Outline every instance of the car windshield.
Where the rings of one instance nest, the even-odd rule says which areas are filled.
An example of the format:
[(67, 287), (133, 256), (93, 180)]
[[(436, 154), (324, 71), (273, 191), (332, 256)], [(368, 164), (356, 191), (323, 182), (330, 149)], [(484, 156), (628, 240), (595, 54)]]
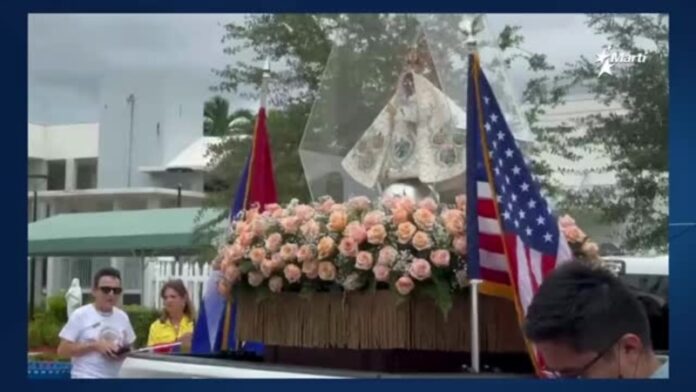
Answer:
[(630, 274), (632, 275), (622, 275), (621, 278), (624, 282), (632, 288), (641, 292), (657, 296), (666, 301), (668, 300), (668, 283), (669, 281), (668, 276)]

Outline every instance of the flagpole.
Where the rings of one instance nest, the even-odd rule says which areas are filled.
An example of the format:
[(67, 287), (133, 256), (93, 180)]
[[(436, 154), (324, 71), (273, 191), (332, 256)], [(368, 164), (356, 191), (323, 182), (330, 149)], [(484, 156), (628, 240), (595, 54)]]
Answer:
[(270, 60), (267, 59), (265, 63), (262, 78), (261, 92), (260, 103), (262, 108), (266, 108), (267, 102), (268, 88), (268, 84), (270, 77)]
[(479, 328), (480, 322), (479, 303), (478, 299), (479, 295), (479, 291), (478, 287), (482, 280), (478, 279), (470, 279), (470, 292), (471, 290), (470, 299), (471, 300), (470, 309), (471, 313), (470, 318), (471, 326), (470, 324), (471, 340), (471, 362), (473, 373), (480, 373), (480, 345)]

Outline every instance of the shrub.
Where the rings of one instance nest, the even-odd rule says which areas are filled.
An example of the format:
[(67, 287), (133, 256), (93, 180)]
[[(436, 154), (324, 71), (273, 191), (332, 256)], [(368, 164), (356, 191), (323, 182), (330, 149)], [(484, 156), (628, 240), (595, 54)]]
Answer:
[(46, 313), (47, 317), (64, 325), (67, 321), (67, 303), (65, 298), (65, 294), (66, 293), (62, 292), (56, 295), (51, 296), (46, 299)]
[(126, 305), (123, 309), (128, 315), (136, 336), (135, 347), (144, 347), (147, 343), (150, 325), (161, 315), (157, 310), (148, 308), (138, 305)]

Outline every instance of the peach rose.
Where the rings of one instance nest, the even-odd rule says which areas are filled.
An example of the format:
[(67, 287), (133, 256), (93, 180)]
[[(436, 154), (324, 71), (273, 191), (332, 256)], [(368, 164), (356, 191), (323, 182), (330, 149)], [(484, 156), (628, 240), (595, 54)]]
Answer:
[(396, 281), (395, 286), (398, 293), (402, 295), (407, 295), (415, 288), (415, 284), (412, 279), (407, 276), (402, 276)]
[(299, 282), (300, 279), (302, 274), (301, 270), (297, 265), (293, 264), (288, 264), (284, 269), (284, 275), (288, 282), (292, 284), (293, 283)]
[(283, 245), (280, 250), (280, 254), (283, 261), (287, 262), (295, 260), (297, 255), (298, 249), (298, 245), (296, 244), (289, 243), (284, 245)]
[(302, 222), (306, 222), (311, 219), (312, 219), (315, 213), (315, 210), (311, 206), (302, 204), (295, 207), (295, 214), (298, 219)]
[(253, 221), (251, 225), (252, 227), (252, 231), (255, 235), (260, 237), (263, 236), (268, 228), (268, 224), (265, 218), (259, 217)]
[(387, 265), (381, 264), (377, 264), (372, 270), (375, 277), (375, 280), (379, 282), (387, 282), (389, 281), (390, 269)]
[(249, 257), (254, 265), (258, 267), (266, 257), (266, 250), (263, 248), (257, 247), (252, 249), (249, 253)]
[(436, 218), (434, 214), (430, 211), (426, 209), (417, 209), (413, 215), (414, 221), (421, 230), (425, 230), (429, 231), (433, 229), (435, 222)]
[(464, 215), (462, 211), (456, 210), (450, 209), (452, 210), (447, 210), (442, 213), (442, 218), (446, 229), (449, 234), (452, 235), (462, 234), (465, 229)]
[(371, 269), (373, 265), (373, 256), (370, 252), (362, 251), (357, 254), (355, 265), (355, 268), (366, 271)]
[(231, 290), (232, 286), (230, 283), (223, 279), (222, 279), (218, 281), (217, 289), (219, 294), (224, 297), (229, 297), (231, 293)]
[(576, 223), (574, 219), (570, 216), (566, 214), (567, 215), (565, 215), (559, 219), (559, 226), (563, 228), (576, 226)]
[(599, 248), (597, 244), (591, 241), (587, 241), (582, 245), (581, 249), (584, 254), (591, 260), (597, 260), (599, 257)]
[(342, 212), (347, 213), (347, 208), (345, 204), (341, 204), (338, 203), (334, 204), (333, 204), (330, 209), (329, 214), (336, 212)]
[(391, 195), (388, 195), (383, 197), (381, 202), (383, 206), (390, 210), (396, 208), (397, 199), (398, 198)]
[(244, 256), (244, 251), (242, 247), (240, 245), (236, 244), (232, 244), (232, 245), (226, 247), (226, 256), (230, 261), (235, 263), (242, 259)]
[(272, 266), (274, 272), (282, 270), (286, 264), (283, 257), (281, 253), (276, 253), (271, 256)]
[(244, 233), (248, 232), (252, 229), (251, 228), (250, 224), (244, 221), (238, 220), (235, 224), (235, 229), (234, 231), (237, 236), (239, 236)]
[(330, 230), (336, 232), (342, 232), (345, 228), (347, 224), (347, 216), (346, 212), (342, 211), (335, 211), (331, 213), (327, 227)]
[(415, 279), (421, 281), (425, 280), (431, 277), (431, 267), (429, 262), (425, 259), (415, 258), (411, 264), (409, 268), (409, 275)]
[(270, 252), (274, 253), (278, 251), (279, 250), (283, 240), (281, 234), (279, 233), (274, 233), (269, 236), (268, 237), (265, 242), (266, 249)]
[(370, 228), (367, 234), (368, 243), (375, 245), (379, 245), (383, 243), (387, 237), (387, 233), (385, 228), (381, 223)]
[(428, 197), (420, 201), (417, 205), (419, 209), (425, 209), (429, 211), (434, 214), (436, 213), (438, 208), (438, 204), (432, 198)]
[(250, 232), (246, 232), (242, 233), (238, 238), (237, 236), (237, 241), (238, 245), (242, 247), (243, 249), (247, 249), (252, 243), (255, 237), (255, 235), (253, 232), (249, 231)]
[(316, 279), (318, 276), (318, 268), (319, 262), (315, 260), (311, 260), (303, 263), (302, 268), (302, 272), (307, 278), (312, 279)]
[(430, 258), (434, 266), (438, 267), (443, 268), (449, 267), (450, 263), (450, 252), (446, 250), (436, 250), (431, 253)]
[(253, 287), (259, 287), (263, 282), (265, 278), (263, 274), (257, 271), (250, 271), (247, 277), (249, 285)]
[(335, 241), (330, 237), (323, 237), (319, 242), (317, 246), (318, 256), (321, 259), (328, 257), (334, 254), (335, 248)]
[(286, 213), (284, 209), (279, 209), (274, 211), (273, 211), (271, 215), (272, 218), (277, 220), (281, 219), (286, 216)]
[(391, 267), (393, 266), (396, 260), (398, 253), (394, 247), (390, 246), (386, 246), (380, 250), (377, 263)]
[(399, 209), (403, 209), (410, 213), (414, 211), (415, 207), (415, 203), (413, 199), (407, 196), (400, 196), (396, 201), (396, 208)]
[(280, 224), (284, 232), (288, 234), (295, 234), (298, 232), (301, 221), (297, 218), (299, 217), (291, 216), (280, 219)]
[(354, 209), (352, 210), (364, 211), (370, 208), (371, 203), (370, 199), (364, 196), (360, 196), (349, 199), (347, 205), (348, 203), (349, 208)]
[(325, 261), (319, 263), (318, 268), (318, 275), (321, 280), (326, 281), (334, 281), (336, 277), (336, 268), (332, 262)]
[(266, 204), (264, 207), (264, 211), (266, 211), (272, 214), (273, 213), (276, 211), (281, 209), (281, 207), (279, 204), (275, 203), (269, 203), (271, 204)]
[(420, 231), (414, 235), (412, 240), (412, 244), (417, 251), (422, 251), (431, 247), (432, 245), (431, 239), (427, 233)]
[(314, 254), (314, 248), (310, 245), (304, 245), (298, 250), (297, 255), (297, 260), (301, 263), (303, 263), (314, 259), (315, 255)]
[(456, 196), (455, 201), (457, 208), (463, 211), (466, 211), (466, 207), (467, 201), (466, 195), (462, 194)]
[(344, 237), (341, 241), (339, 245), (339, 252), (343, 255), (347, 257), (355, 257), (358, 251), (358, 245), (353, 239), (348, 237)]
[(392, 221), (395, 225), (399, 225), (403, 223), (405, 223), (409, 221), (409, 212), (403, 209), (397, 208), (392, 210)]
[(241, 276), (241, 272), (238, 266), (234, 265), (229, 265), (224, 271), (224, 276), (226, 280), (232, 283), (233, 283), (237, 282), (240, 278)]
[(563, 233), (565, 237), (569, 242), (574, 243), (582, 242), (586, 238), (586, 234), (577, 226), (572, 226), (568, 227), (562, 228)]
[(274, 270), (274, 262), (270, 259), (266, 259), (261, 262), (260, 270), (261, 272), (264, 277), (267, 278), (271, 276)]
[(367, 234), (365, 229), (360, 223), (356, 221), (351, 221), (346, 227), (343, 233), (344, 236), (349, 237), (354, 240), (358, 244), (362, 244), (366, 240)]
[(372, 211), (368, 213), (363, 217), (363, 225), (366, 231), (374, 226), (379, 224), (383, 224), (385, 216), (384, 212), (380, 211)]
[(301, 226), (300, 229), (301, 232), (304, 237), (309, 240), (314, 240), (319, 236), (320, 230), (320, 226), (315, 220), (311, 219)]
[(404, 244), (408, 243), (416, 232), (417, 230), (416, 226), (409, 222), (405, 222), (398, 225), (397, 232), (398, 239), (399, 243)]
[(467, 251), (467, 240), (466, 236), (462, 235), (459, 235), (454, 237), (453, 242), (453, 247), (458, 254), (462, 255), (466, 255)]
[(279, 293), (282, 291), (283, 283), (283, 278), (279, 276), (275, 276), (269, 279), (269, 289), (274, 293)]
[(258, 207), (254, 207), (249, 209), (245, 212), (245, 222), (250, 223), (257, 219), (258, 216), (260, 215)]

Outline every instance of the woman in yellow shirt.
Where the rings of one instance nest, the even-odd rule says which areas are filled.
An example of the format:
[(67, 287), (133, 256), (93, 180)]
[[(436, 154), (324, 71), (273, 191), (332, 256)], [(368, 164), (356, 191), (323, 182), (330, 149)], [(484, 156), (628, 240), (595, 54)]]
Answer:
[(194, 320), (193, 308), (186, 288), (183, 282), (177, 279), (166, 282), (162, 288), (160, 294), (163, 301), (164, 307), (162, 316), (151, 324), (149, 332), (148, 341), (147, 345), (151, 347), (178, 342), (182, 342), (181, 349), (182, 352), (188, 352), (190, 349), (191, 340), (193, 332)]

